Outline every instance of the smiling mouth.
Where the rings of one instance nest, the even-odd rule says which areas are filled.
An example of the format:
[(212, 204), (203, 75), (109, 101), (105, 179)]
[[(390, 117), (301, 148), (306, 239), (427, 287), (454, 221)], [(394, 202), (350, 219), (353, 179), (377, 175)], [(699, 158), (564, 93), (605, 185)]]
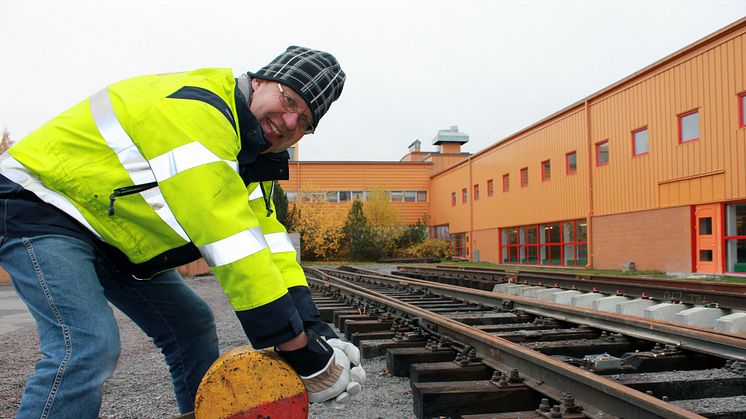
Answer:
[(278, 139), (282, 137), (281, 131), (279, 129), (270, 119), (271, 118), (266, 118), (267, 124), (271, 131), (275, 136)]

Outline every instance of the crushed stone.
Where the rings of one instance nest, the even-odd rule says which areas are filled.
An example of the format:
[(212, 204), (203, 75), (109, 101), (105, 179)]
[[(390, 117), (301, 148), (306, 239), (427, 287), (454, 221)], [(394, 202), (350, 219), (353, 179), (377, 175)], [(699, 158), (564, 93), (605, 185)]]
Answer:
[[(114, 312), (120, 329), (122, 351), (115, 374), (105, 383), (102, 407), (100, 413), (100, 418), (169, 418), (179, 415), (167, 367), (161, 354), (148, 337), (130, 320), (115, 308)], [(399, 418), (414, 417), (412, 397), (408, 379), (390, 376), (387, 372), (385, 357), (362, 360), (368, 379), (361, 393), (352, 398), (343, 410), (321, 404), (313, 404), (309, 410), (309, 418)], [(33, 373), (34, 365), (41, 357), (35, 326), (23, 330), (18, 330), (0, 335), (0, 418), (13, 418), (19, 406), (26, 379)], [(206, 276), (186, 279), (187, 283), (211, 305), (215, 314), (221, 352), (249, 343), (228, 301), (214, 277)]]

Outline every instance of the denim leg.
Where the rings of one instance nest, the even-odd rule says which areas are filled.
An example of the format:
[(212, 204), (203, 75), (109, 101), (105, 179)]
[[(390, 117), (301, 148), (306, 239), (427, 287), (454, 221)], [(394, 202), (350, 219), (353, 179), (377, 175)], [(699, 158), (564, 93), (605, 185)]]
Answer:
[(58, 235), (46, 235), (27, 238), (5, 238), (0, 246), (0, 264), (11, 276), (13, 286), (36, 320), (42, 358), (36, 365), (35, 373), (28, 379), (17, 415), (18, 418), (94, 418), (98, 416), (102, 398), (102, 386), (114, 371), (120, 351), (119, 331), (111, 309), (107, 302), (94, 265), (94, 252), (90, 245), (77, 239)]
[(194, 400), (199, 383), (204, 374), (217, 358), (219, 353), (214, 316), (210, 307), (206, 302), (187, 286), (179, 274), (174, 269), (157, 275), (149, 281), (117, 280), (104, 273), (100, 275), (106, 296), (113, 304), (129, 317), (151, 338), (164, 355), (169, 368), (180, 412), (184, 413), (194, 409)]

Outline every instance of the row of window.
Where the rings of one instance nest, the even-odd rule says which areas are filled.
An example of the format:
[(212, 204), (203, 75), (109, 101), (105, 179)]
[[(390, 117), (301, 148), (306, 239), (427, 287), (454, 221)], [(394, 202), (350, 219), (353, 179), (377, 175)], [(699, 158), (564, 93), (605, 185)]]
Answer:
[[(695, 109), (678, 115), (678, 138), (680, 144), (700, 140), (699, 110)], [(649, 134), (648, 127), (644, 126), (634, 130), (631, 133), (632, 157), (647, 155), (649, 151)], [(595, 152), (596, 166), (603, 166), (609, 163), (609, 139), (595, 143)], [(565, 154), (565, 174), (570, 175), (577, 173), (577, 151), (572, 151)], [(738, 95), (739, 105), (739, 127), (746, 127), (746, 91)], [(541, 181), (547, 181), (551, 179), (551, 160), (541, 161), (540, 169)], [(525, 189), (529, 184), (529, 176), (528, 167), (520, 168), (520, 187)], [(503, 174), (502, 179), (502, 192), (510, 192), (510, 174)], [(494, 193), (493, 179), (487, 179), (487, 194), (490, 198)], [(473, 200), (479, 200), (479, 184), (474, 184), (473, 189)], [(465, 204), (468, 200), (467, 189), (463, 188), (461, 202)], [(452, 192), (451, 200), (452, 206), (456, 205), (456, 193)]]
[[(679, 144), (695, 141), (700, 139), (699, 109), (695, 109), (678, 115), (678, 138)], [(647, 125), (631, 131), (631, 142), (632, 156), (636, 157), (649, 154), (649, 133)], [(595, 144), (595, 150), (596, 166), (603, 166), (609, 163), (609, 140), (606, 139)], [(744, 95), (740, 95), (739, 100), (743, 109)]]
[[(700, 121), (699, 108), (682, 113), (677, 116), (678, 124), (678, 143), (682, 144), (698, 140), (700, 139)], [(632, 156), (635, 157), (648, 154), (649, 150), (649, 136), (648, 127), (644, 126), (632, 131), (631, 134), (631, 140)], [(608, 164), (609, 160), (609, 146), (608, 139), (599, 142), (595, 144), (596, 166), (602, 166)], [(739, 119), (739, 128), (746, 127), (746, 91), (738, 95)]]
[(587, 223), (585, 219), (579, 219), (560, 222), (513, 227), (500, 229), (500, 253), (501, 263), (513, 264), (572, 266), (583, 266), (587, 264)]
[[(586, 218), (559, 222), (512, 227), (500, 229), (500, 262), (506, 264), (569, 266), (585, 266), (587, 262), (587, 223)], [(726, 251), (725, 264), (725, 272), (746, 273), (746, 202), (725, 205), (725, 229), (724, 242)], [(449, 234), (448, 225), (431, 226), (431, 237), (451, 241), (454, 256), (469, 257), (468, 238), (464, 233)], [(701, 218), (698, 231), (700, 235), (713, 235), (711, 218)], [(702, 261), (713, 261), (712, 250), (706, 250), (706, 257), (701, 252), (698, 258)]]
[[(331, 202), (348, 202), (357, 199), (365, 202), (368, 198), (369, 191), (327, 191), (323, 192), (304, 192), (302, 198), (304, 202), (308, 202), (313, 201), (318, 202), (322, 201)], [(385, 191), (390, 197), (391, 202), (427, 202), (427, 191)], [(287, 198), (289, 202), (295, 202), (298, 198), (298, 192), (286, 192)]]

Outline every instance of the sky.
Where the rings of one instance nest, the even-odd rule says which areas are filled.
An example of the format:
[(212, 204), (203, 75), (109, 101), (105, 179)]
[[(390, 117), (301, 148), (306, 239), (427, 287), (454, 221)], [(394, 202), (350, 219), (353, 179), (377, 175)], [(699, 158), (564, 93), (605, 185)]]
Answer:
[(340, 0), (237, 1), (217, 0), (0, 0), (0, 129), (6, 128), (16, 142), (54, 116), (112, 82), (139, 75), (213, 67), (233, 68), (234, 74), (258, 70), (291, 45), (299, 45), (334, 53), (348, 77), (342, 95), (321, 121), (316, 134), (302, 138), (298, 154), (303, 161), (397, 161), (406, 153), (409, 144), (420, 139), (423, 150), (435, 150), (431, 143), (438, 130), (455, 125), (471, 139), (462, 149), (475, 153), (745, 16), (746, 0), (526, 0), (522, 1), (486, 0), (379, 0), (375, 2)]

